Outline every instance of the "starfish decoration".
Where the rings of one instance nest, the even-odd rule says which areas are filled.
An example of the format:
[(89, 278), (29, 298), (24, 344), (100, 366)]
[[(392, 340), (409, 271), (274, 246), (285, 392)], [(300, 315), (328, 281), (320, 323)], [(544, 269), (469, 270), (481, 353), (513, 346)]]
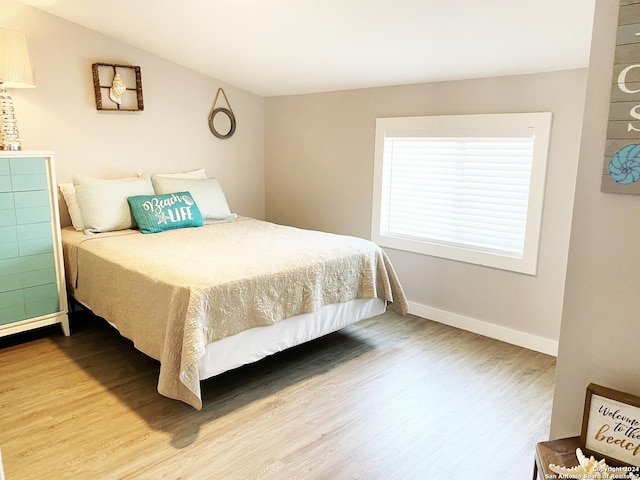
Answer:
[(550, 464), (549, 467), (552, 471), (561, 475), (561, 478), (584, 479), (630, 479), (630, 480), (640, 478), (629, 471), (625, 472), (619, 469), (609, 467), (606, 463), (604, 459), (597, 461), (592, 455), (588, 460), (579, 447), (576, 450), (576, 456), (580, 465), (571, 468)]
[(156, 215), (158, 219), (158, 225), (163, 224), (167, 224), (169, 217), (167, 217), (164, 213), (164, 212), (159, 213), (161, 214), (156, 214)]

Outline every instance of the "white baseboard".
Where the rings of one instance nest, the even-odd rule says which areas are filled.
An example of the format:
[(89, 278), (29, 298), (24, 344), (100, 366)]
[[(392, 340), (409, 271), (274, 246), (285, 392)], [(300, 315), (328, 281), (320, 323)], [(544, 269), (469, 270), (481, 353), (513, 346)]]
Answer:
[(421, 317), (454, 327), (465, 330), (498, 340), (525, 348), (553, 356), (557, 356), (558, 350), (558, 342), (553, 340), (548, 339), (498, 325), (431, 307), (413, 302), (408, 302), (409, 306), (409, 313)]

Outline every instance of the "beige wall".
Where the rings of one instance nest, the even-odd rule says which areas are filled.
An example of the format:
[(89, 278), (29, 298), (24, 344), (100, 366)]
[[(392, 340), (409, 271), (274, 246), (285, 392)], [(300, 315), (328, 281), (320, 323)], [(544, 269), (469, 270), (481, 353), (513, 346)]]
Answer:
[(640, 352), (637, 347), (637, 341), (640, 336), (640, 321), (638, 297), (640, 282), (640, 196), (600, 193), (600, 184), (603, 165), (618, 9), (618, 1), (597, 0), (578, 173), (557, 370), (557, 375), (550, 437), (555, 438), (579, 434), (586, 386), (592, 382), (640, 396)]
[(387, 250), (397, 270), (415, 313), (542, 351), (555, 353), (559, 331), (574, 186), (586, 80), (586, 69), (553, 73), (367, 89), (294, 96), (265, 98), (265, 150), (266, 218), (274, 222), (370, 238), (375, 122), (375, 117), (421, 115), (552, 111), (553, 121), (538, 275), (534, 277), (426, 256), (391, 250)]
[[(69, 181), (75, 173), (104, 177), (128, 176), (139, 171), (162, 172), (205, 167), (208, 175), (219, 178), (232, 210), (242, 215), (264, 218), (264, 171), (263, 102), (262, 98), (114, 40), (108, 37), (11, 0), (0, 0), (0, 27), (16, 29), (27, 34), (36, 71), (37, 88), (9, 91), (13, 96), (23, 149), (55, 150), (58, 181)], [(96, 62), (136, 65), (141, 67), (144, 102), (144, 112), (100, 112), (96, 110), (93, 89), (91, 64)], [(222, 141), (213, 136), (208, 129), (207, 117), (218, 87), (224, 88), (237, 119), (236, 135)]]

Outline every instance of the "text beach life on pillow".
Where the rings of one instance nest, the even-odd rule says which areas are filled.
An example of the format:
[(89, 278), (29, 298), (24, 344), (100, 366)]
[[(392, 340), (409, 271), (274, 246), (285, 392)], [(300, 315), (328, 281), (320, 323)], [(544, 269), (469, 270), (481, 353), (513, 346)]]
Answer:
[(132, 196), (127, 198), (133, 216), (139, 228), (142, 233), (156, 233), (167, 230), (181, 228), (203, 226), (203, 219), (200, 210), (189, 192), (185, 191), (159, 195), (150, 195)]

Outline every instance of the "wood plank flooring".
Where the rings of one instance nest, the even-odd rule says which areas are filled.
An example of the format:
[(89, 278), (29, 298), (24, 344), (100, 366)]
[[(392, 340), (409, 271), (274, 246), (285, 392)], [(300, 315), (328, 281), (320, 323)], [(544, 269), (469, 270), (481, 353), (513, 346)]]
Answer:
[(202, 383), (204, 409), (199, 412), (182, 403), (162, 397), (156, 391), (159, 364), (134, 349), (130, 343), (102, 321), (83, 311), (72, 317), (72, 337), (64, 337), (57, 326), (0, 340), (0, 448), (7, 480), (44, 479), (216, 479), (375, 479), (463, 480), (531, 478), (535, 443), (547, 439), (555, 371), (554, 358), (419, 318), (388, 313)]

